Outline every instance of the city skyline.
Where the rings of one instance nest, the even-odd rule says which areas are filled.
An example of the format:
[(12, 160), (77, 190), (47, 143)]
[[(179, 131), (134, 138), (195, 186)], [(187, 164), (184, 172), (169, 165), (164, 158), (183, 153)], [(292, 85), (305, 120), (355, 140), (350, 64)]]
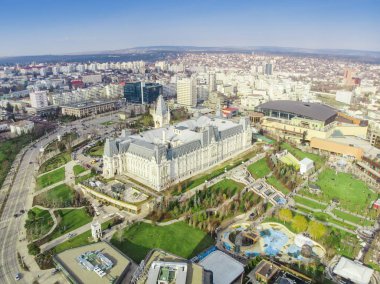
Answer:
[(3, 1), (0, 13), (0, 25), (7, 28), (0, 30), (0, 36), (3, 40), (0, 49), (0, 56), (13, 56), (82, 53), (130, 48), (138, 46), (184, 46), (213, 46), (217, 47), (270, 46), (316, 49), (336, 49), (380, 51), (380, 38), (377, 31), (380, 21), (376, 16), (380, 4), (374, 0), (358, 1), (354, 0), (344, 1), (309, 1), (305, 3), (299, 0), (273, 1), (241, 1), (234, 3), (227, 1), (196, 1), (179, 3), (171, 1), (144, 1), (144, 3), (134, 3), (130, 1), (116, 1), (105, 5), (104, 1), (82, 2), (78, 3), (71, 1), (60, 3), (43, 0), (31, 3), (19, 0), (20, 1)]

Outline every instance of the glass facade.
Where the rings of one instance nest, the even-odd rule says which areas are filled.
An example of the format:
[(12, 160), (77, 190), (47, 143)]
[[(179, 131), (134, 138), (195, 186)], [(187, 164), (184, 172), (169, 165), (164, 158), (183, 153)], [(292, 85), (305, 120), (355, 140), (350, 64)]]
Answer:
[(162, 85), (155, 83), (130, 82), (125, 84), (124, 89), (124, 96), (126, 100), (126, 102), (132, 103), (143, 104), (150, 104), (156, 101), (159, 95), (162, 95), (163, 89)]

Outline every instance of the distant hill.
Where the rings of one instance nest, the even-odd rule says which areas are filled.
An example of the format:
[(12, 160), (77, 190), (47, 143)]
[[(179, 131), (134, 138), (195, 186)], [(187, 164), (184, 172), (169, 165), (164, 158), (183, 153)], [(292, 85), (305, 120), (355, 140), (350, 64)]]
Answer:
[(140, 60), (149, 61), (161, 60), (177, 54), (189, 52), (205, 52), (218, 53), (222, 52), (231, 53), (237, 52), (242, 53), (251, 53), (279, 55), (306, 56), (311, 56), (332, 58), (339, 58), (352, 60), (369, 63), (380, 63), (380, 52), (374, 51), (349, 50), (339, 49), (312, 49), (288, 47), (259, 46), (251, 47), (210, 47), (188, 46), (148, 46), (144, 47), (136, 47), (116, 50), (100, 51), (73, 53), (61, 55), (22, 56), (16, 57), (0, 57), (0, 64), (26, 64), (32, 62), (46, 62), (50, 63), (59, 62), (85, 62), (94, 61), (103, 62)]

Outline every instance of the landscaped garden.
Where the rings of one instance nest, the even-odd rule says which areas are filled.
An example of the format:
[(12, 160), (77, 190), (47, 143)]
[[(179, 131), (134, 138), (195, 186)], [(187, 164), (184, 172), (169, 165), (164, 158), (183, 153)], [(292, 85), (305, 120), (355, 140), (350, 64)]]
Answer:
[(55, 211), (56, 216), (58, 221), (58, 226), (54, 231), (50, 239), (54, 239), (60, 236), (70, 232), (92, 221), (92, 217), (88, 214), (85, 208), (79, 209), (63, 209)]
[(111, 243), (134, 260), (135, 262), (140, 263), (151, 249), (156, 248), (162, 249), (169, 252), (187, 259), (191, 258), (210, 246), (214, 244), (214, 240), (206, 233), (196, 228), (190, 226), (183, 222), (179, 222), (166, 226), (159, 226), (143, 223), (136, 223), (129, 228), (115, 233), (111, 241)]
[(39, 171), (40, 173), (44, 173), (55, 169), (64, 165), (71, 160), (71, 156), (69, 153), (65, 152), (63, 152), (51, 158), (45, 162), (41, 165)]
[(85, 155), (86, 154), (93, 157), (102, 157), (104, 152), (104, 142), (102, 141), (97, 143), (93, 146), (89, 148), (85, 151)]
[(310, 200), (309, 199), (298, 196), (294, 196), (293, 198), (297, 204), (305, 205), (306, 206), (313, 209), (318, 209), (322, 210), (326, 209), (328, 205), (321, 204), (317, 202)]
[(339, 218), (343, 219), (350, 222), (363, 226), (371, 226), (375, 223), (374, 222), (373, 220), (369, 220), (344, 212), (337, 209), (333, 209), (333, 214)]
[(77, 184), (84, 181), (89, 179), (97, 175), (96, 174), (96, 173), (92, 171), (90, 173), (75, 177), (75, 184)]
[(41, 189), (48, 186), (64, 180), (65, 178), (65, 169), (64, 167), (58, 169), (42, 175), (37, 178), (37, 189)]
[(262, 178), (270, 173), (271, 170), (270, 169), (267, 164), (266, 158), (263, 158), (248, 166), (248, 170), (252, 175), (255, 179)]
[(81, 173), (86, 171), (86, 169), (80, 165), (74, 165), (73, 169), (74, 173), (75, 176), (80, 175), (78, 174), (82, 174)]
[(38, 195), (34, 198), (34, 204), (35, 204), (50, 208), (55, 208), (68, 207), (73, 206), (74, 200), (74, 195), (75, 197), (74, 191), (71, 187), (65, 184), (61, 184), (45, 192)]
[(301, 160), (305, 158), (308, 158), (314, 161), (315, 164), (319, 166), (323, 165), (325, 161), (323, 157), (319, 155), (311, 153), (305, 152), (299, 149), (294, 147), (291, 145), (287, 143), (282, 143), (281, 146), (282, 149), (286, 150), (298, 159)]
[(369, 207), (372, 202), (378, 198), (378, 194), (372, 192), (364, 182), (354, 177), (353, 175), (345, 173), (337, 173), (333, 170), (328, 168), (321, 172), (316, 183), (321, 188), (322, 194), (314, 194), (305, 189), (299, 192), (314, 199), (327, 203), (329, 203), (333, 200), (338, 202), (338, 206), (349, 211), (362, 215), (373, 215)]
[(52, 217), (49, 212), (49, 211), (34, 207), (28, 211), (28, 217), (25, 223), (26, 232), (27, 238), (29, 241), (37, 239), (47, 234), (54, 224)]
[(266, 179), (266, 182), (274, 187), (278, 190), (282, 192), (282, 193), (286, 195), (291, 191), (283, 185), (277, 178), (272, 175)]

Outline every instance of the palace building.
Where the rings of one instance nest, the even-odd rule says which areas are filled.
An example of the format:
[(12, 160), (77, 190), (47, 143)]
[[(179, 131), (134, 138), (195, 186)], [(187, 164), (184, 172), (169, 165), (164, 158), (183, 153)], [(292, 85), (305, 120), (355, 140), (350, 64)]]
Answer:
[(173, 125), (169, 125), (130, 136), (125, 130), (118, 139), (107, 139), (105, 144), (103, 160), (104, 165), (103, 174), (105, 178), (111, 178), (117, 175), (126, 175), (158, 191), (164, 190), (171, 185), (197, 174), (235, 156), (250, 147), (252, 143), (252, 133), (249, 118), (243, 118), (237, 123), (218, 117), (200, 116), (202, 117), (192, 119)]

